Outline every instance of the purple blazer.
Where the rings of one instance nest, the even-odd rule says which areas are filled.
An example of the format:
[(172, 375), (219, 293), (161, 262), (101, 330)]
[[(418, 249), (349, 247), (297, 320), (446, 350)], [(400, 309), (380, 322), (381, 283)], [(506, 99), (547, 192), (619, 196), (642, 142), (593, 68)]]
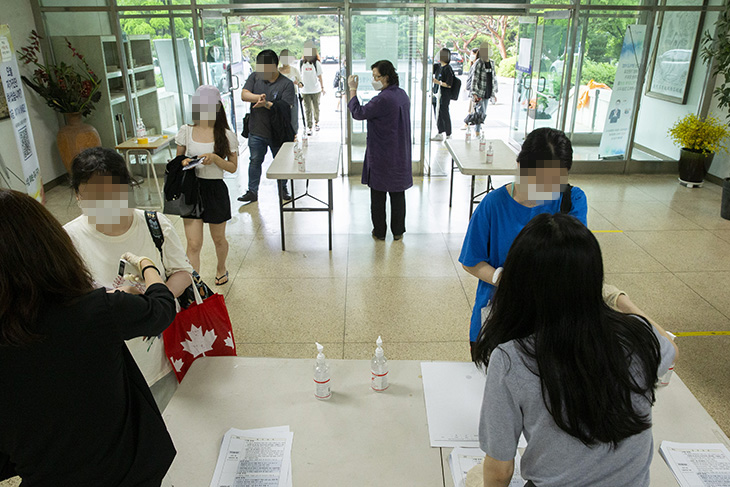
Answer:
[(404, 191), (413, 185), (412, 171), (411, 142), (410, 101), (405, 91), (397, 86), (393, 85), (387, 87), (363, 106), (356, 96), (349, 100), (348, 107), (355, 120), (367, 120), (367, 140), (362, 177), (362, 183), (377, 191), (390, 192), (399, 192)]

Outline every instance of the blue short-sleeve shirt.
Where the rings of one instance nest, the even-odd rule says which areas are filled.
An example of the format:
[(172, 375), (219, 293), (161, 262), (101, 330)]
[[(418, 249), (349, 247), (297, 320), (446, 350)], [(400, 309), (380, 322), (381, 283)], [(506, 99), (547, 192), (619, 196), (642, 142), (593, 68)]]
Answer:
[[(476, 209), (469, 223), (459, 260), (464, 266), (472, 267), (483, 261), (496, 268), (503, 266), (512, 243), (519, 233), (530, 220), (538, 214), (547, 213), (555, 214), (560, 212), (560, 203), (563, 196), (555, 200), (530, 208), (516, 202), (509, 192), (509, 184), (488, 193)], [(470, 341), (475, 342), (482, 325), (482, 309), (487, 306), (495, 288), (492, 284), (479, 280), (470, 326)], [(569, 214), (587, 225), (587, 202), (585, 194), (580, 188), (573, 186), (571, 193), (572, 208)]]

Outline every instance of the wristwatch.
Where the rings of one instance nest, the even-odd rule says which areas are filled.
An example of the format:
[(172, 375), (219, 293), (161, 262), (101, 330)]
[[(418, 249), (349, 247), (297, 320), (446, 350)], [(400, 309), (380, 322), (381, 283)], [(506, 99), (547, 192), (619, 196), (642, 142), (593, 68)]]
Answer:
[(503, 267), (500, 267), (495, 270), (495, 271), (492, 278), (492, 283), (496, 285), (500, 276), (503, 271)]

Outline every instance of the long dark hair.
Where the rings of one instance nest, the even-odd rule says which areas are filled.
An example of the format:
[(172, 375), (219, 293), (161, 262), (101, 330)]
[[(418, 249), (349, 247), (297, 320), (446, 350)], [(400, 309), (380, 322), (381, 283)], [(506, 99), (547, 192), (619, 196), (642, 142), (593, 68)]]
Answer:
[(93, 291), (93, 280), (83, 261), (65, 230), (44, 206), (29, 196), (16, 191), (0, 189), (0, 278), (0, 346), (22, 346), (43, 338), (35, 327), (40, 312), (50, 304), (65, 303)]
[(654, 389), (660, 357), (659, 342), (647, 321), (612, 310), (602, 299), (603, 265), (599, 244), (591, 232), (573, 216), (560, 214), (541, 214), (531, 220), (513, 242), (505, 262), (502, 277), (493, 297), (490, 313), (479, 334), (475, 348), (475, 363), (485, 367), (496, 346), (514, 340), (525, 355), (525, 363), (540, 379), (544, 404), (561, 430), (587, 444), (606, 443), (616, 447), (621, 440), (651, 428), (649, 418), (636, 412), (632, 400), (632, 392), (645, 397), (648, 405), (655, 403)]
[(216, 119), (214, 125), (214, 153), (223, 159), (227, 159), (229, 155), (237, 149), (237, 147), (231, 150), (227, 133), (230, 128), (224, 106), (218, 101), (216, 112)]
[(525, 139), (517, 159), (520, 164), (520, 169), (534, 169), (542, 165), (543, 161), (549, 161), (556, 160), (560, 161), (560, 167), (570, 170), (572, 166), (573, 158), (573, 151), (571, 142), (564, 132), (553, 128), (544, 127), (533, 130)]

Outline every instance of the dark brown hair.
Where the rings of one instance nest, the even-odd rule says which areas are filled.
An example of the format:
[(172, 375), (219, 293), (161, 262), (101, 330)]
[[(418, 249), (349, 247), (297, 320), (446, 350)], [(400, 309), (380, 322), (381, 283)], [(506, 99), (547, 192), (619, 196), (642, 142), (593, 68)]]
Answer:
[(71, 187), (78, 194), (80, 185), (85, 184), (95, 175), (112, 176), (115, 182), (122, 184), (131, 184), (132, 178), (129, 172), (124, 158), (117, 152), (111, 149), (100, 147), (95, 147), (84, 150), (75, 157), (72, 162), (71, 179)]
[(218, 101), (218, 108), (216, 112), (216, 119), (214, 125), (214, 153), (223, 159), (227, 159), (232, 152), (237, 151), (238, 147), (231, 149), (227, 133), (230, 128), (224, 106)]
[(394, 85), (395, 86), (399, 86), (399, 80), (398, 75), (395, 68), (391, 62), (387, 60), (380, 60), (371, 65), (371, 69), (377, 69), (381, 76), (388, 76), (388, 86)]
[(49, 211), (41, 204), (29, 196), (16, 191), (0, 189), (0, 278), (0, 346), (21, 346), (42, 338), (35, 328), (40, 311), (50, 304), (63, 304), (93, 291), (93, 279), (67, 233)]

